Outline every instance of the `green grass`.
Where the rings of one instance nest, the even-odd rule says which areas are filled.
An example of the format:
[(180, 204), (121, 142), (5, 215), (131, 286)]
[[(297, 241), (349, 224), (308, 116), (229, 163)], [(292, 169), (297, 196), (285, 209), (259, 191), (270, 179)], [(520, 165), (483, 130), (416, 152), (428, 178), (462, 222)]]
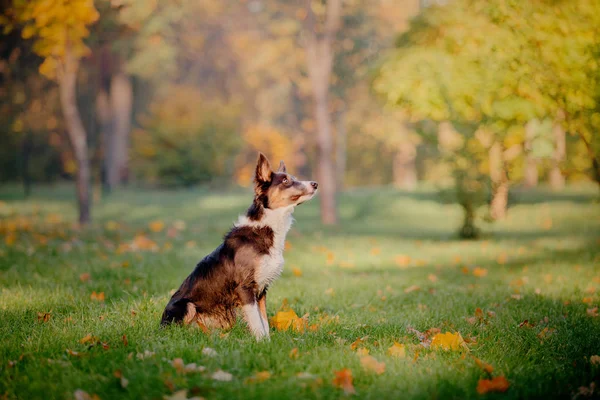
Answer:
[[(211, 251), (251, 199), (249, 192), (209, 194), (204, 191), (156, 192), (125, 190), (97, 203), (93, 209), (94, 225), (82, 233), (69, 224), (75, 217), (71, 188), (39, 188), (32, 200), (20, 200), (15, 188), (1, 189), (0, 217), (0, 397), (28, 399), (70, 399), (78, 388), (102, 398), (161, 399), (180, 389), (189, 389), (188, 396), (222, 399), (241, 398), (341, 398), (344, 393), (332, 384), (334, 371), (349, 367), (352, 372), (358, 399), (478, 398), (476, 383), (486, 375), (475, 365), (472, 355), (494, 366), (494, 375), (505, 375), (511, 386), (506, 393), (485, 395), (489, 398), (570, 398), (580, 388), (600, 379), (600, 367), (591, 364), (588, 357), (600, 354), (600, 319), (587, 315), (587, 310), (600, 304), (600, 213), (595, 188), (582, 188), (554, 194), (550, 192), (517, 193), (507, 220), (491, 225), (480, 223), (486, 236), (480, 241), (458, 241), (454, 233), (462, 218), (458, 206), (441, 204), (433, 191), (422, 190), (411, 194), (385, 189), (353, 191), (342, 196), (340, 209), (342, 224), (335, 228), (323, 228), (318, 221), (318, 201), (297, 208), (295, 225), (290, 233), (284, 273), (269, 292), (268, 310), (271, 317), (286, 297), (298, 315), (309, 313), (309, 322), (318, 328), (304, 333), (271, 331), (271, 342), (256, 343), (241, 323), (226, 335), (178, 327), (159, 329), (159, 319), (170, 294), (207, 252)], [(435, 327), (471, 339), (469, 354), (423, 349), (408, 327), (423, 331)], [(387, 368), (381, 376), (364, 370), (350, 343), (366, 335), (364, 347)], [(118, 252), (118, 247), (142, 232), (158, 244), (160, 251)], [(204, 373), (178, 374), (170, 361), (176, 358), (207, 367)], [(395, 341), (406, 344), (407, 359), (392, 358), (386, 351)], [(87, 333), (100, 338), (109, 348), (78, 343)], [(258, 384), (245, 381), (259, 371), (270, 371), (271, 378)], [(168, 228), (179, 219), (187, 225), (176, 237), (168, 237)], [(234, 375), (230, 383), (210, 379), (219, 368)], [(481, 321), (469, 321), (477, 308), (496, 314)], [(151, 232), (147, 225), (154, 220), (166, 223), (162, 232)], [(113, 374), (118, 369), (130, 383), (124, 389)], [(104, 303), (90, 300), (93, 291), (106, 293)], [(201, 354), (206, 346), (218, 352), (214, 358)], [(473, 276), (475, 266), (487, 270), (487, 276)], [(39, 313), (51, 312), (48, 322), (38, 321)], [(137, 353), (154, 352), (152, 357), (139, 360)], [(325, 315), (335, 317), (329, 324), (318, 322)], [(291, 360), (289, 352), (298, 347), (299, 357)], [(302, 270), (302, 277), (292, 274), (292, 266)], [(300, 372), (312, 373), (313, 378), (298, 378)], [(90, 273), (89, 282), (79, 280), (82, 273)], [(535, 326), (518, 327), (525, 319)], [(66, 349), (79, 352), (79, 358), (68, 354)], [(543, 328), (552, 333), (541, 340)], [(420, 290), (404, 292), (413, 285)]]

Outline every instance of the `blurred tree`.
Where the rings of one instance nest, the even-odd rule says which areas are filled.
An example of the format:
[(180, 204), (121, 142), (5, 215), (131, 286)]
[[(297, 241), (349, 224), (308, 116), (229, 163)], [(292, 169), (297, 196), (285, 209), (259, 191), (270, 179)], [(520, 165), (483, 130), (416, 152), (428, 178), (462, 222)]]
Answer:
[[(326, 225), (336, 224), (338, 220), (336, 198), (336, 179), (334, 159), (333, 135), (331, 117), (329, 110), (329, 97), (331, 73), (333, 68), (334, 52), (333, 44), (340, 26), (342, 17), (342, 0), (327, 0), (326, 2), (306, 0), (306, 17), (303, 31), (306, 53), (306, 60), (310, 79), (315, 110), (315, 116), (317, 131), (317, 177), (320, 183), (321, 220)], [(323, 19), (323, 23), (318, 23), (318, 19)]]
[(141, 127), (133, 132), (133, 161), (134, 171), (147, 181), (165, 186), (189, 186), (197, 184), (214, 182), (220, 178), (232, 178), (236, 157), (241, 144), (235, 133), (239, 128), (237, 124), (239, 111), (231, 106), (225, 107), (220, 102), (213, 100), (207, 101), (198, 89), (179, 85), (175, 85), (164, 89), (163, 95), (157, 98), (150, 106), (149, 115), (141, 117)]
[(86, 133), (78, 111), (76, 97), (77, 74), (80, 59), (89, 52), (83, 41), (89, 34), (87, 26), (95, 22), (99, 17), (92, 0), (14, 0), (9, 8), (5, 9), (5, 30), (11, 30), (14, 24), (23, 24), (21, 34), (24, 39), (34, 38), (33, 50), (44, 59), (39, 71), (48, 78), (57, 80), (59, 87), (59, 95), (66, 126), (77, 163), (77, 193), (79, 209), (79, 222), (84, 225), (90, 221), (90, 168)]

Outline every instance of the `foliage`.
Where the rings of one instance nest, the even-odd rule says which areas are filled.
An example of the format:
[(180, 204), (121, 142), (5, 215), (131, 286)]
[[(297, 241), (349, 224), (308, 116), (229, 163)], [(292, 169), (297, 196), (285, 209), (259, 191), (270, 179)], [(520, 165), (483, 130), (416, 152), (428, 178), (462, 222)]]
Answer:
[(11, 7), (6, 10), (4, 20), (6, 32), (10, 31), (15, 23), (24, 25), (21, 31), (23, 39), (34, 39), (33, 50), (45, 60), (40, 66), (40, 73), (52, 79), (57, 77), (57, 73), (64, 67), (65, 56), (69, 52), (76, 60), (89, 54), (89, 48), (84, 44), (84, 40), (89, 34), (88, 26), (96, 21), (99, 16), (92, 0), (14, 0)]
[(240, 145), (236, 135), (238, 128), (238, 109), (233, 105), (226, 105), (208, 101), (195, 88), (173, 85), (166, 90), (165, 96), (151, 104), (149, 115), (141, 118), (141, 128), (133, 133), (133, 145), (134, 157), (133, 166), (135, 174), (151, 182), (168, 186), (188, 186), (200, 183), (205, 183), (221, 178), (229, 178), (233, 173), (234, 160)]

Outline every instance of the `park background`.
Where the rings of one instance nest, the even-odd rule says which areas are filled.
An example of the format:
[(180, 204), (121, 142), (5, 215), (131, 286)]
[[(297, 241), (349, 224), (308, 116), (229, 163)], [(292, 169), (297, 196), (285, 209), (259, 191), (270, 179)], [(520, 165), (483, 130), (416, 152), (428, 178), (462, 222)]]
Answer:
[[(600, 375), (598, 306), (600, 285), (600, 2), (595, 0), (437, 0), (222, 0), (0, 0), (0, 298), (0, 397), (27, 398), (291, 397), (334, 398), (355, 393), (362, 398), (474, 398), (490, 394), (511, 397), (597, 397)], [(270, 344), (255, 344), (242, 328), (207, 335), (191, 330), (157, 330), (157, 321), (169, 296), (200, 258), (211, 251), (251, 199), (254, 168), (259, 150), (276, 164), (283, 159), (292, 175), (320, 182), (318, 197), (299, 208), (286, 247), (286, 270), (268, 298), (273, 338)]]

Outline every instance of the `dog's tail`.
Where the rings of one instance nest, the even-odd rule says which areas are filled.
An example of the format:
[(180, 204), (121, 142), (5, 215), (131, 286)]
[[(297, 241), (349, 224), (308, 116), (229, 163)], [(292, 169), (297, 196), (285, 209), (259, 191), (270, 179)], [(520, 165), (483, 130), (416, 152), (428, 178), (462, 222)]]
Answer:
[(196, 307), (193, 302), (188, 299), (183, 298), (169, 303), (165, 309), (162, 316), (161, 322), (161, 326), (169, 325), (173, 323), (182, 324), (188, 324), (193, 321), (196, 316), (197, 312)]

